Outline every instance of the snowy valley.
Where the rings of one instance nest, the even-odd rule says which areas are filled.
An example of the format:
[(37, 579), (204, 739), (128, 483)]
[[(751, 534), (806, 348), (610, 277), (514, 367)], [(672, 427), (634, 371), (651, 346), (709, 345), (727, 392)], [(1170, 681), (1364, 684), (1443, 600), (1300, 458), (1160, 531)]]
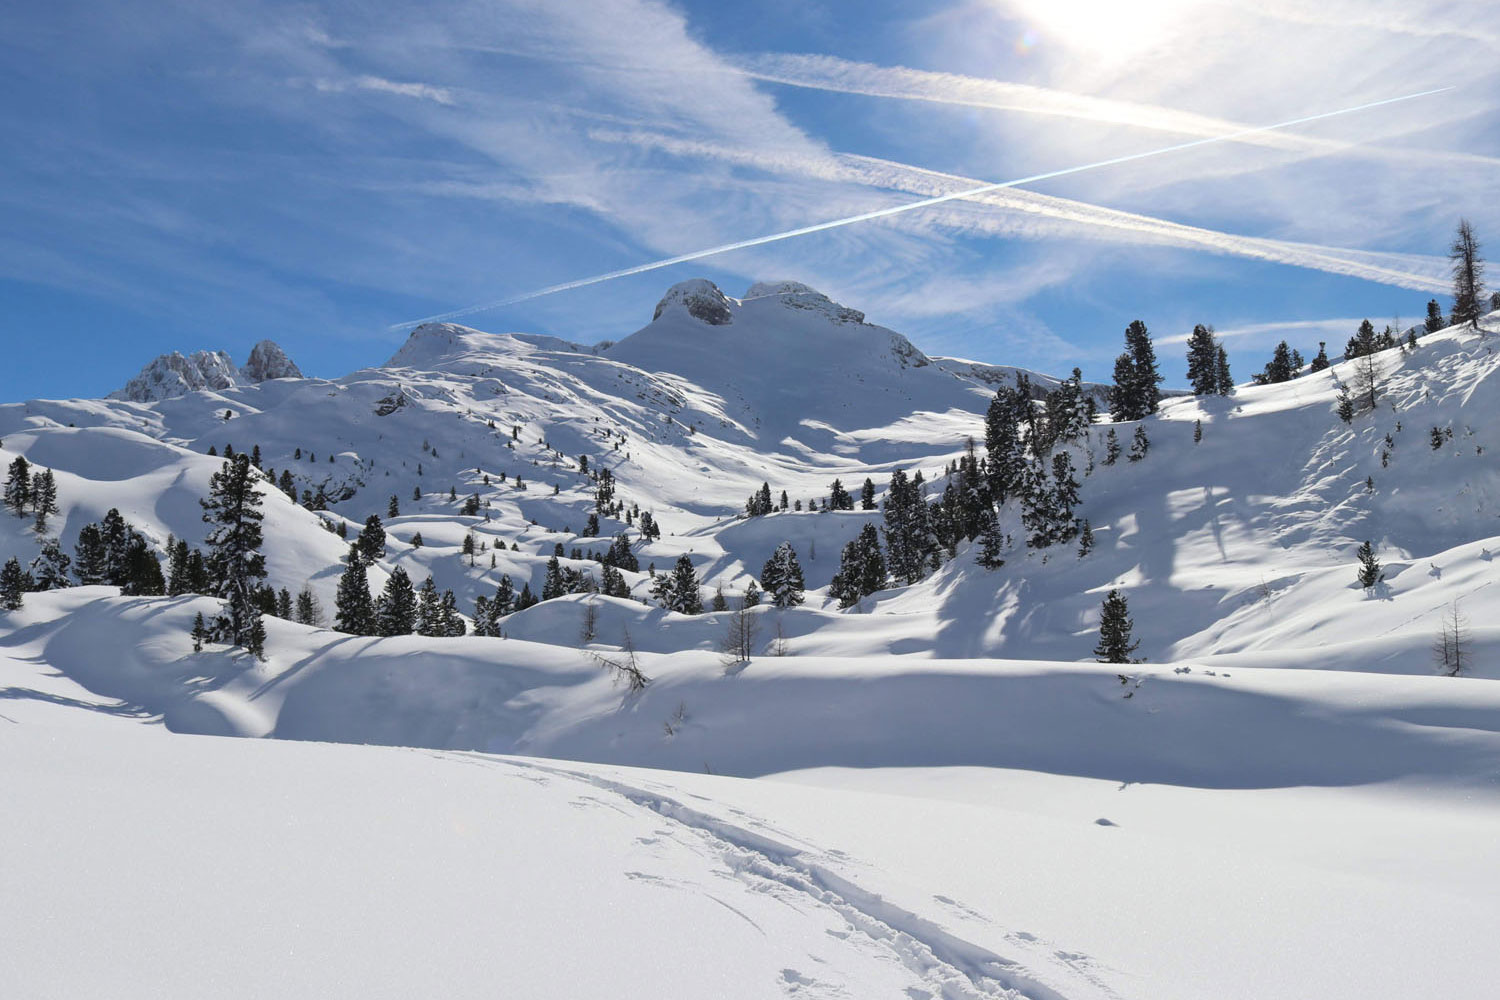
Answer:
[[(1265, 384), (1226, 378), (1214, 391), (1154, 393), (1134, 420), (1104, 382), (927, 354), (903, 336), (797, 282), (758, 283), (737, 299), (701, 278), (671, 287), (640, 330), (598, 346), (442, 323), (421, 325), (385, 364), (332, 379), (309, 377), (268, 340), (239, 368), (222, 351), (160, 357), (112, 397), (0, 404), (0, 469), (22, 469), (26, 495), (0, 516), (0, 558), (30, 575), (16, 608), (0, 612), (0, 780), (11, 817), (0, 823), (0, 978), (10, 996), (140, 995), (1083, 998), (1486, 997), (1500, 972), (1490, 929), (1500, 909), (1500, 354), (1499, 319), (1411, 333)], [(237, 460), (261, 511), (260, 656), (212, 631), (232, 601), (200, 501), (225, 488)], [(1126, 656), (1095, 655), (1110, 594), (1129, 599)], [(56, 504), (31, 496), (44, 469)]]

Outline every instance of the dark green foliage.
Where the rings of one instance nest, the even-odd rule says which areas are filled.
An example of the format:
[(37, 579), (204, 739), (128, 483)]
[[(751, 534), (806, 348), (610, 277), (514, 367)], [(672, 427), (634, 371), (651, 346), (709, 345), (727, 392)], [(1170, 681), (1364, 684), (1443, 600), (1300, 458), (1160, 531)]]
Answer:
[(1149, 441), (1143, 424), (1136, 427), (1132, 440), (1132, 444), (1127, 456), (1130, 462), (1137, 462), (1145, 457), (1149, 449)]
[(1355, 413), (1354, 401), (1346, 384), (1340, 386), (1336, 411), (1341, 421), (1351, 423)]
[(873, 524), (866, 523), (857, 537), (846, 544), (842, 550), (840, 567), (830, 586), (830, 596), (837, 599), (841, 608), (851, 607), (861, 599), (884, 588), (887, 574), (886, 564), (880, 546), (878, 532)]
[(760, 581), (761, 588), (770, 598), (775, 607), (782, 609), (800, 605), (804, 598), (804, 578), (795, 551), (789, 541), (782, 541), (764, 564)]
[(1092, 550), (1094, 543), (1094, 537), (1089, 519), (1083, 519), (1080, 526), (1078, 556), (1081, 558), (1086, 557)]
[(830, 488), (829, 506), (833, 511), (854, 510), (853, 498), (843, 486), (840, 480), (836, 478)]
[(562, 569), (557, 555), (553, 554), (548, 560), (541, 596), (541, 600), (550, 600), (564, 595), (569, 592), (563, 577)]
[[(226, 461), (211, 479), (209, 497), (200, 501), (204, 521), (212, 526), (206, 540), (208, 548), (207, 567), (214, 594), (225, 599), (225, 607), (214, 626), (217, 638), (248, 649), (253, 642), (260, 616), (253, 600), (255, 586), (265, 577), (265, 560), (261, 552), (261, 497), (255, 488), (258, 472), (253, 472), (248, 456), (242, 454)], [(105, 530), (105, 543), (110, 546), (110, 532)]]
[(1136, 662), (1131, 655), (1139, 647), (1139, 641), (1132, 641), (1133, 623), (1129, 615), (1127, 600), (1119, 590), (1111, 589), (1102, 604), (1098, 643), (1093, 652), (1098, 662), (1120, 664)]
[(415, 629), (417, 621), (417, 597), (408, 575), (402, 567), (398, 566), (393, 569), (374, 607), (376, 633), (382, 636), (410, 635)]
[(23, 606), (24, 594), (34, 588), (30, 577), (22, 568), (17, 558), (11, 557), (0, 570), (0, 610), (11, 611), (19, 610)]
[[(1267, 363), (1262, 373), (1253, 376), (1254, 381), (1259, 385), (1282, 383), (1290, 380), (1296, 376), (1300, 367), (1300, 363), (1294, 363), (1294, 355), (1286, 341), (1282, 339), (1274, 350), (1272, 359)], [(1301, 361), (1299, 356), (1295, 361)]]
[(1143, 322), (1135, 320), (1128, 326), (1125, 334), (1127, 350), (1117, 358), (1114, 371), (1114, 382), (1110, 395), (1110, 409), (1115, 421), (1136, 420), (1156, 412), (1161, 398), (1159, 384), (1163, 378), (1159, 372), (1149, 332)]
[(275, 616), (284, 620), (292, 620), (293, 610), (293, 600), (289, 591), (284, 587), (277, 591)]
[(81, 585), (98, 585), (108, 582), (108, 554), (103, 541), (99, 525), (95, 524), (86, 524), (80, 529), (78, 541), (75, 546), (75, 560), (76, 572)]
[(723, 591), (722, 584), (716, 590), (710, 604), (710, 610), (714, 612), (723, 612), (728, 610), (728, 605)]
[[(876, 491), (872, 479), (867, 477), (861, 489), (861, 510), (871, 511), (877, 509), (875, 497)], [(783, 492), (783, 509), (785, 509), (785, 493)]]
[(1220, 344), (1216, 350), (1215, 374), (1216, 390), (1217, 395), (1231, 395), (1234, 390), (1234, 384), (1227, 357), (1227, 350)]
[[(888, 569), (895, 578), (906, 585), (917, 582), (939, 563), (939, 545), (932, 521), (932, 514), (926, 502), (920, 472), (910, 480), (899, 468), (893, 473), (882, 511)], [(763, 575), (761, 585), (769, 592), (773, 591)]]
[(607, 564), (602, 568), (600, 587), (600, 592), (609, 597), (624, 598), (630, 597), (630, 588), (619, 568), (612, 565)]
[(32, 480), (29, 462), (23, 456), (18, 456), (9, 467), (4, 493), (4, 505), (17, 517), (24, 517), (31, 502), (31, 486)]
[(208, 630), (202, 611), (196, 613), (190, 634), (192, 639), (192, 652), (201, 652), (204, 644), (209, 638)]
[(1357, 556), (1360, 566), (1357, 576), (1357, 580), (1364, 589), (1370, 590), (1383, 580), (1384, 574), (1370, 541), (1366, 540), (1362, 543), (1357, 551)]
[(1215, 395), (1220, 393), (1220, 385), (1217, 373), (1219, 346), (1214, 337), (1212, 327), (1198, 323), (1187, 341), (1187, 377), (1196, 395)]
[(528, 583), (523, 583), (522, 589), (516, 599), (515, 608), (516, 611), (522, 611), (537, 604), (538, 600), (531, 590)]
[(772, 512), (773, 508), (770, 489), (767, 483), (763, 483), (760, 489), (751, 495), (746, 502), (746, 515), (751, 516), (762, 516)]
[(1111, 426), (1106, 436), (1105, 454), (1103, 464), (1107, 466), (1115, 464), (1121, 453), (1121, 446), (1115, 429)]
[(1309, 366), (1309, 371), (1314, 373), (1325, 370), (1331, 366), (1326, 351), (1326, 342), (1319, 341), (1319, 352)]
[(391, 495), (388, 500), (386, 515), (388, 520), (400, 516), (399, 500), (396, 495)]
[(354, 546), (361, 560), (369, 567), (386, 554), (386, 535), (379, 515), (371, 514), (366, 520), (355, 542)]
[(121, 587), (122, 594), (128, 596), (160, 596), (166, 592), (166, 584), (159, 561), (144, 537), (132, 530), (129, 535), (124, 559), (123, 580)]
[(378, 634), (374, 604), (369, 590), (366, 565), (352, 549), (336, 589), (334, 629), (348, 634), (366, 636)]
[(300, 624), (317, 627), (322, 625), (322, 610), (316, 597), (309, 586), (305, 585), (299, 592), (296, 599), (295, 620)]
[(39, 534), (46, 532), (47, 518), (59, 512), (57, 501), (58, 494), (53, 473), (50, 468), (32, 474), (30, 499), (34, 517), (34, 528)]
[(63, 589), (71, 586), (70, 572), (71, 568), (71, 559), (62, 549), (57, 539), (49, 538), (42, 543), (40, 554), (30, 563), (30, 571), (39, 590)]

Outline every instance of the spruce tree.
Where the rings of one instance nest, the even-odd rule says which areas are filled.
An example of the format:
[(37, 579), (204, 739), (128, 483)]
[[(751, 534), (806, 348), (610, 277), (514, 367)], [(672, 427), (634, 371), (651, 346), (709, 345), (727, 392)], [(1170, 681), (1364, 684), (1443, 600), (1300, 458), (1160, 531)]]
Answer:
[(1216, 350), (1215, 373), (1216, 391), (1218, 395), (1224, 396), (1231, 395), (1234, 391), (1234, 384), (1229, 365), (1226, 350), (1221, 343)]
[(58, 494), (53, 471), (49, 468), (32, 474), (30, 502), (34, 516), (34, 529), (39, 534), (45, 533), (49, 516), (59, 513), (59, 508), (57, 502)]
[(551, 600), (563, 596), (568, 592), (558, 558), (554, 553), (546, 564), (546, 571), (541, 596), (542, 601)]
[(1360, 546), (1357, 552), (1360, 568), (1357, 575), (1358, 582), (1367, 591), (1373, 589), (1384, 577), (1383, 571), (1370, 541), (1366, 540)]
[(1254, 381), (1258, 384), (1274, 384), (1289, 381), (1296, 375), (1296, 369), (1293, 365), (1291, 349), (1285, 340), (1281, 340), (1274, 350), (1272, 359), (1266, 364), (1262, 373), (1254, 376)]
[(284, 587), (277, 592), (276, 603), (276, 616), (284, 620), (293, 620), (293, 600), (289, 591)]
[(465, 635), (467, 631), (467, 626), (458, 610), (454, 592), (450, 589), (443, 592), (439, 605), (439, 618), (441, 633), (443, 637), (453, 638)]
[(295, 620), (299, 623), (307, 626), (320, 627), (322, 623), (322, 611), (319, 600), (307, 584), (297, 594), (295, 612)]
[(1130, 322), (1125, 334), (1126, 351), (1117, 358), (1114, 373), (1114, 383), (1110, 395), (1110, 408), (1114, 421), (1136, 420), (1156, 412), (1161, 398), (1159, 384), (1163, 379), (1159, 371), (1150, 335), (1144, 323), (1139, 320)]
[(400, 516), (400, 510), (398, 497), (394, 494), (389, 497), (387, 507), (386, 518), (391, 519), (396, 518)]
[(829, 505), (832, 510), (838, 511), (854, 509), (853, 499), (837, 477), (833, 482), (830, 489)]
[(208, 629), (203, 615), (200, 611), (196, 613), (191, 631), (192, 647), (193, 653), (201, 652), (204, 644), (209, 638)]
[(30, 563), (30, 571), (39, 590), (52, 590), (71, 587), (70, 571), (71, 567), (71, 559), (62, 549), (57, 539), (48, 537), (42, 544), (40, 554)]
[(871, 478), (867, 477), (861, 489), (861, 510), (870, 511), (877, 509), (875, 500), (876, 492), (875, 486)]
[(742, 607), (749, 608), (759, 606), (761, 601), (762, 593), (753, 578), (748, 584), (742, 597)]
[(1309, 372), (1313, 373), (1325, 370), (1331, 366), (1326, 351), (1326, 342), (1320, 341), (1318, 353), (1309, 366)]
[(629, 586), (620, 570), (612, 565), (607, 564), (602, 568), (600, 590), (605, 596), (620, 598), (627, 598), (631, 595)]
[(352, 548), (336, 589), (334, 629), (352, 635), (366, 636), (378, 634), (374, 606), (369, 589), (366, 565)]
[(4, 505), (17, 517), (24, 517), (31, 502), (31, 476), (30, 465), (24, 457), (18, 456), (9, 467), (4, 493)]
[(386, 554), (386, 535), (380, 517), (372, 513), (366, 520), (355, 542), (359, 557), (368, 567)]
[(782, 541), (762, 567), (761, 586), (777, 608), (783, 609), (802, 604), (804, 597), (804, 577), (794, 549), (789, 541)]
[(1098, 643), (1093, 652), (1099, 663), (1125, 664), (1135, 662), (1131, 655), (1139, 647), (1139, 641), (1132, 641), (1133, 623), (1129, 615), (1127, 600), (1119, 590), (1112, 588), (1102, 603)]
[(980, 542), (979, 565), (991, 570), (1003, 567), (1005, 563), (1004, 554), (1009, 544), (1009, 539), (1001, 530), (999, 518), (994, 510), (990, 509), (979, 537)]
[[(417, 630), (419, 634), (429, 637), (439, 637), (443, 635), (443, 627), (441, 599), (432, 576), (428, 575), (419, 589), (418, 598)], [(529, 588), (526, 592), (529, 597)]]
[(264, 557), (261, 553), (261, 498), (255, 487), (258, 473), (253, 471), (248, 456), (242, 454), (226, 461), (211, 479), (209, 496), (200, 502), (204, 521), (212, 526), (206, 541), (209, 551), (207, 563), (216, 596), (226, 599), (225, 608), (214, 627), (223, 642), (250, 647), (257, 632), (260, 614), (253, 600), (253, 590), (266, 574)]
[(1425, 328), (1428, 333), (1435, 333), (1445, 328), (1448, 324), (1443, 314), (1441, 307), (1436, 299), (1430, 299), (1426, 311)]
[(103, 584), (108, 581), (108, 556), (98, 524), (85, 524), (80, 530), (78, 540), (75, 546), (75, 559), (76, 571), (80, 584), (85, 586)]
[(1340, 420), (1345, 423), (1351, 423), (1355, 413), (1355, 406), (1347, 384), (1341, 384), (1338, 395), (1336, 411)]
[(377, 633), (382, 636), (408, 635), (415, 631), (417, 620), (417, 597), (409, 577), (404, 568), (397, 566), (392, 571), (375, 605), (374, 612)]
[(1195, 395), (1218, 395), (1217, 361), (1218, 347), (1211, 327), (1198, 323), (1187, 341), (1187, 377), (1192, 386)]
[(1149, 441), (1143, 424), (1139, 424), (1135, 429), (1130, 450), (1127, 456), (1131, 462), (1139, 461), (1145, 457), (1149, 449)]
[(539, 602), (529, 587), (529, 582), (523, 582), (522, 588), (516, 599), (515, 610), (522, 611), (535, 605)]
[(1111, 427), (1106, 436), (1105, 456), (1103, 463), (1107, 466), (1115, 464), (1121, 453), (1121, 448), (1115, 428)]
[(1483, 262), (1479, 255), (1480, 245), (1467, 219), (1461, 219), (1449, 255), (1452, 267), (1454, 305), (1452, 315), (1454, 324), (1466, 324), (1477, 330), (1479, 318), (1484, 313)]
[(1094, 535), (1092, 531), (1091, 524), (1088, 519), (1083, 519), (1081, 523), (1079, 535), (1079, 545), (1078, 554), (1079, 558), (1086, 557), (1091, 551), (1094, 545)]
[(497, 620), (515, 611), (516, 596), (513, 583), (509, 575), (503, 575), (497, 586), (495, 597), (491, 602), (491, 612)]
[(11, 611), (19, 610), (23, 606), (24, 594), (31, 589), (31, 582), (16, 557), (11, 557), (0, 570), (0, 610)]
[(166, 583), (157, 557), (143, 536), (132, 530), (129, 535), (124, 563), (124, 575), (120, 590), (124, 596), (160, 596), (166, 592)]

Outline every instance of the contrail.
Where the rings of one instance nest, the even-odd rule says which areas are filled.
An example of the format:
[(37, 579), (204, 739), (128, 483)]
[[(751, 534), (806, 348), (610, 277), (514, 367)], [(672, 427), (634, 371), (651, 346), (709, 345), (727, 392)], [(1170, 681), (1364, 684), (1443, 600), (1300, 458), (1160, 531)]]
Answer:
[(730, 252), (896, 215), (952, 201), (970, 198), (999, 190), (1163, 155), (1345, 115), (1454, 90), (1452, 86), (1438, 88), (1261, 126), (1250, 127), (1220, 135), (1192, 140), (1147, 151), (1114, 157), (1086, 164), (1044, 172), (1006, 181), (991, 183), (902, 204), (704, 249), (550, 286), (502, 299), (411, 321), (394, 324), (387, 329), (400, 330), (431, 322), (443, 322), (557, 293), (647, 272)]

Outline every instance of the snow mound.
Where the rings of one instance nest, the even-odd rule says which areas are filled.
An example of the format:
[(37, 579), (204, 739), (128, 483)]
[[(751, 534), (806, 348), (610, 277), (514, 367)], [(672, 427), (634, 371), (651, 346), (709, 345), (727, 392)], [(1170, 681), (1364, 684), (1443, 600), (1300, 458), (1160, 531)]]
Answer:
[(245, 380), (255, 384), (272, 379), (303, 377), (299, 368), (274, 341), (263, 339), (254, 346), (246, 363), (241, 369), (241, 374)]
[(669, 308), (681, 306), (694, 318), (707, 324), (716, 326), (727, 325), (732, 322), (731, 301), (712, 281), (700, 278), (687, 280), (672, 286), (658, 303), (653, 314), (653, 322), (658, 321)]

